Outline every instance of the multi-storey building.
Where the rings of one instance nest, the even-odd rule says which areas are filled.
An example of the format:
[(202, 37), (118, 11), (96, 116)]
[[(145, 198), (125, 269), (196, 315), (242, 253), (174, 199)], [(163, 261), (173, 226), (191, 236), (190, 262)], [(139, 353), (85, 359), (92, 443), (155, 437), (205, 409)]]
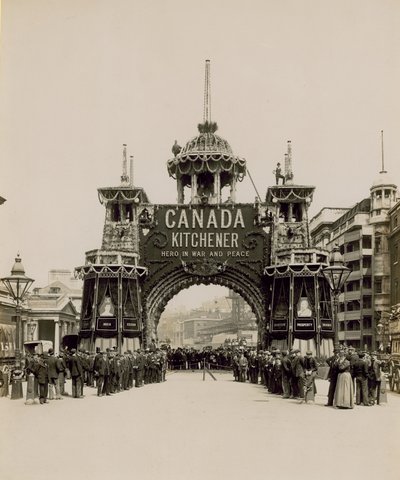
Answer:
[(391, 304), (392, 306), (400, 304), (400, 290), (399, 286), (400, 280), (400, 257), (399, 253), (400, 241), (400, 200), (389, 211), (390, 224), (389, 245), (390, 259), (391, 281)]
[(389, 212), (397, 200), (397, 188), (395, 183), (391, 180), (386, 171), (382, 170), (370, 189), (370, 197), (359, 201), (353, 208), (344, 209), (324, 208), (310, 221), (311, 236), (315, 245), (329, 249), (338, 244), (346, 264), (352, 271), (342, 293), (339, 298), (339, 341), (360, 348), (374, 349), (379, 347), (377, 326), (381, 320), (389, 315), (391, 303), (390, 292), (389, 229)]
[(391, 289), (391, 295), (390, 299), (391, 305), (391, 314), (388, 320), (382, 322), (381, 331), (381, 340), (384, 348), (391, 347), (391, 353), (400, 353), (400, 290), (399, 286), (400, 280), (400, 257), (399, 253), (400, 239), (400, 200), (389, 210), (390, 226), (389, 243), (390, 265), (391, 279), (390, 277)]

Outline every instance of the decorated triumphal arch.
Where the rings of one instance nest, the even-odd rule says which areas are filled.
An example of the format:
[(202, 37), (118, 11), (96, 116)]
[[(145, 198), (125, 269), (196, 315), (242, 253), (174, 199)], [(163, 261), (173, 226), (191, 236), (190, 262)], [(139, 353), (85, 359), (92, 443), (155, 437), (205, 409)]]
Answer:
[[(237, 203), (237, 187), (249, 172), (245, 159), (234, 155), (228, 142), (217, 134), (217, 124), (211, 120), (209, 93), (209, 64), (207, 60), (204, 113), (203, 121), (198, 127), (198, 134), (181, 148), (175, 140), (172, 150), (173, 157), (167, 161), (167, 170), (177, 187), (177, 204), (152, 204), (143, 189), (134, 185), (132, 157), (129, 164), (125, 145), (123, 152), (123, 166), (120, 186), (98, 188), (99, 199), (106, 212), (101, 249), (86, 252), (86, 264), (75, 271), (84, 281), (80, 329), (81, 341), (91, 350), (105, 342), (122, 350), (142, 347), (157, 339), (158, 321), (168, 301), (181, 290), (197, 284), (214, 284), (228, 287), (241, 295), (251, 307), (257, 319), (260, 346), (267, 347), (274, 344), (290, 348), (296, 340), (312, 340), (318, 353), (321, 342), (333, 338), (334, 330), (329, 289), (321, 272), (327, 264), (327, 252), (314, 248), (310, 241), (308, 211), (315, 187), (294, 184), (291, 145), (289, 141), (282, 168), (279, 162), (274, 172), (275, 184), (268, 187), (264, 198), (257, 193), (254, 203)], [(272, 169), (266, 167), (266, 182)]]

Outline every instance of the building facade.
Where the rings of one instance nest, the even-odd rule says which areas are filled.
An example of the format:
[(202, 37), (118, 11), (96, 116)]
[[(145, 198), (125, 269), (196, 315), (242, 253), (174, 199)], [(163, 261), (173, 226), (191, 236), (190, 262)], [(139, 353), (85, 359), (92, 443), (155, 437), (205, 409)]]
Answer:
[[(58, 352), (64, 335), (78, 333), (79, 317), (79, 308), (82, 296), (82, 289), (79, 282), (74, 282), (70, 271), (64, 271), (64, 280), (68, 283), (65, 276), (67, 272), (71, 282), (68, 286), (57, 279), (56, 271), (51, 271), (48, 277), (53, 281), (43, 288), (36, 287), (26, 298), (22, 305), (21, 318), (21, 324), (20, 347), (25, 341), (48, 340), (53, 341), (54, 351)], [(15, 304), (4, 287), (0, 285), (0, 362), (8, 362), (15, 358), (16, 336), (16, 308)]]
[(390, 296), (391, 286), (390, 256), (389, 251), (390, 221), (389, 212), (397, 201), (397, 186), (383, 169), (370, 188), (370, 196), (358, 202), (354, 207), (346, 209), (325, 208), (312, 218), (310, 225), (311, 234), (314, 245), (326, 248), (330, 251), (337, 244), (344, 257), (345, 264), (351, 269), (351, 273), (339, 298), (339, 341), (359, 348), (376, 349), (380, 347), (377, 327), (382, 320), (390, 315), (391, 300)]

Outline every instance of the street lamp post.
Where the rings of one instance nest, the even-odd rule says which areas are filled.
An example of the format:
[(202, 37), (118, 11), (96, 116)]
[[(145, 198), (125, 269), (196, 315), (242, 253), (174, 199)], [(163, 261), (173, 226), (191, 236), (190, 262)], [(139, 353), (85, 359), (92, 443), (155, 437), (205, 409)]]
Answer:
[[(22, 343), (21, 320), (21, 305), (25, 297), (25, 296), (34, 280), (25, 276), (25, 271), (20, 259), (19, 253), (15, 259), (15, 263), (11, 271), (11, 275), (1, 279), (7, 289), (8, 292), (13, 299), (16, 305), (16, 334), (15, 357), (15, 369), (21, 369), (21, 349)], [(13, 394), (11, 398), (16, 398)]]
[(350, 275), (351, 271), (348, 267), (344, 266), (343, 257), (340, 252), (339, 247), (335, 246), (332, 251), (330, 257), (330, 266), (323, 269), (322, 272), (330, 288), (333, 295), (334, 311), (334, 347), (338, 348), (339, 344), (338, 325), (338, 301), (339, 295), (344, 284)]

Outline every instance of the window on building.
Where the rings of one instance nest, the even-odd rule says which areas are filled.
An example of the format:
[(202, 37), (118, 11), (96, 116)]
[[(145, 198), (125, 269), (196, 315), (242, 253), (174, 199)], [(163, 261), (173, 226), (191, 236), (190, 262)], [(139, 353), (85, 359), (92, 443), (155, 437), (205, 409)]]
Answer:
[(116, 203), (112, 205), (111, 210), (111, 221), (115, 222), (119, 222), (121, 219), (120, 211), (120, 207), (118, 203)]
[(60, 293), (61, 290), (60, 287), (50, 287), (49, 292), (51, 294), (56, 294)]
[(375, 253), (381, 253), (382, 251), (382, 238), (380, 234), (376, 234), (375, 237)]
[(363, 268), (371, 268), (371, 257), (363, 257), (362, 261), (363, 265)]
[(393, 263), (397, 263), (399, 259), (398, 254), (398, 246), (397, 242), (394, 246), (393, 251)]
[(124, 207), (124, 215), (125, 221), (127, 221), (132, 222), (133, 218), (133, 211), (132, 204), (125, 204)]
[(372, 318), (370, 317), (364, 317), (363, 320), (363, 328), (366, 329), (371, 329), (372, 327)]
[(396, 228), (398, 224), (398, 218), (396, 214), (393, 219), (393, 228)]
[(386, 190), (385, 188), (384, 193), (385, 198), (390, 198), (391, 196), (391, 191), (387, 189)]
[(375, 293), (379, 294), (382, 293), (382, 278), (376, 278), (374, 284)]
[(367, 276), (366, 276), (364, 277), (363, 278), (363, 288), (370, 289), (372, 286), (371, 277)]
[(368, 309), (370, 309), (372, 307), (371, 298), (370, 296), (363, 296), (363, 308)]
[(372, 237), (369, 235), (364, 235), (362, 238), (362, 248), (369, 249), (373, 248), (372, 247)]

